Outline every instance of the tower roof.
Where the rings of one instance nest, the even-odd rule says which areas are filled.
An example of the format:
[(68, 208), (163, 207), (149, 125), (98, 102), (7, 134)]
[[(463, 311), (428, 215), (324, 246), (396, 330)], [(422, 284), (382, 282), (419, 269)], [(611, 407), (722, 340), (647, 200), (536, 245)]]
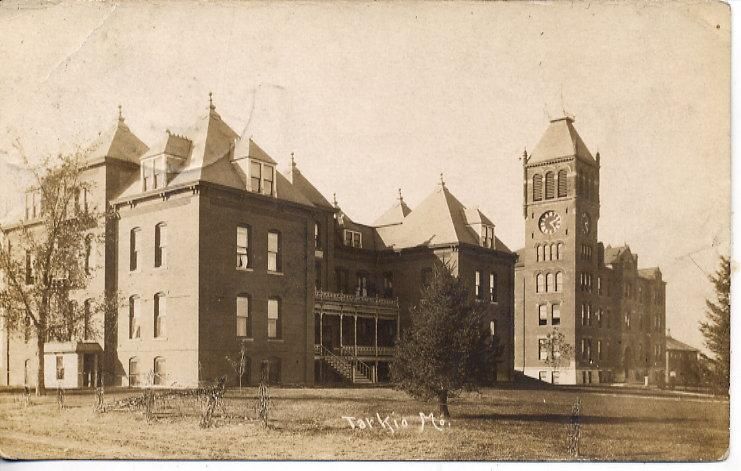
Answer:
[(378, 227), (400, 224), (411, 211), (408, 205), (405, 203), (401, 194), (401, 189), (399, 189), (399, 196), (396, 203), (391, 207), (387, 211), (374, 221), (373, 226)]
[(563, 117), (557, 119), (551, 120), (550, 124), (536, 146), (529, 159), (528, 164), (545, 162), (551, 160), (569, 157), (574, 157), (593, 162), (596, 161), (577, 132), (573, 124), (574, 119), (570, 117)]
[(148, 148), (136, 135), (134, 135), (126, 124), (121, 112), (121, 108), (119, 105), (119, 113), (117, 122), (106, 130), (100, 133), (90, 146), (87, 153), (86, 160), (90, 161), (95, 159), (107, 157), (120, 160), (139, 164), (139, 158), (147, 152)]
[(286, 178), (300, 194), (317, 207), (334, 210), (335, 208), (303, 174), (299, 170), (293, 158), (293, 153), (291, 159), (291, 166), (289, 170), (284, 173)]

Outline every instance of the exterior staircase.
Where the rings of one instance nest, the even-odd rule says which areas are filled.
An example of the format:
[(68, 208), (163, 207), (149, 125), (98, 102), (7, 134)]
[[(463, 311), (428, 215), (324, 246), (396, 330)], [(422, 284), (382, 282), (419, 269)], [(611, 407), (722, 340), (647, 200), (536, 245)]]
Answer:
[(339, 374), (348, 381), (354, 384), (369, 384), (373, 383), (371, 368), (366, 364), (360, 361), (336, 355), (326, 348), (322, 347), (322, 352), (324, 355), (323, 361)]

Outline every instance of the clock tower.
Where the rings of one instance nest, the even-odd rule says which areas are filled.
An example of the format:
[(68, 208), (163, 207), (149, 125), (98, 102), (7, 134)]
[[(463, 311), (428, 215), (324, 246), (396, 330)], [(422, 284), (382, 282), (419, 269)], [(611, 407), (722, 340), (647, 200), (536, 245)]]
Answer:
[(532, 153), (523, 155), (523, 214), (525, 221), (525, 247), (519, 251), (515, 275), (515, 367), (526, 375), (550, 382), (573, 384), (581, 377), (581, 369), (589, 369), (591, 365), (581, 365), (581, 356), (573, 354), (568, 358), (553, 354), (556, 337), (569, 344), (575, 352), (581, 347), (580, 327), (584, 325), (583, 316), (592, 316), (590, 296), (597, 291), (599, 196), (599, 154), (592, 155), (576, 131), (573, 118), (563, 117), (552, 121)]

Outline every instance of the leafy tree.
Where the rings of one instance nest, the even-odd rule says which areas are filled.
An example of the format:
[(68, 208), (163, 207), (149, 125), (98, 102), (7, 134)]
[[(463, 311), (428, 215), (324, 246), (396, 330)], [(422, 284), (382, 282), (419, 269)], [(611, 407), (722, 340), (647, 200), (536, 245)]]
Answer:
[(707, 309), (705, 322), (700, 322), (700, 329), (704, 337), (707, 348), (713, 353), (713, 357), (710, 361), (709, 372), (716, 386), (726, 392), (728, 391), (730, 379), (730, 317), (731, 313), (730, 302), (730, 294), (731, 274), (730, 259), (726, 257), (721, 257), (718, 269), (715, 274), (708, 277), (715, 287), (716, 301), (706, 300)]
[(92, 205), (88, 206), (84, 197), (92, 185), (80, 178), (84, 168), (80, 154), (61, 156), (56, 160), (45, 159), (39, 166), (28, 166), (33, 176), (33, 184), (26, 196), (32, 208), (25, 221), (1, 227), (2, 241), (0, 246), (0, 313), (3, 322), (10, 332), (22, 332), (27, 341), (35, 334), (37, 350), (37, 395), (44, 394), (44, 343), (50, 340), (64, 341), (95, 335), (94, 313), (109, 309), (109, 301), (105, 299), (86, 304), (75, 299), (75, 294), (86, 287), (94, 268), (89, 264), (95, 230), (100, 216)]
[(554, 327), (553, 331), (546, 336), (546, 345), (548, 356), (544, 362), (546, 366), (548, 366), (557, 371), (561, 366), (569, 364), (573, 356), (573, 346), (567, 342), (565, 335), (556, 328)]
[(461, 280), (454, 276), (450, 264), (441, 262), (434, 266), (430, 281), (422, 290), (420, 303), (411, 310), (411, 325), (403, 334), (395, 352), (395, 359), (391, 368), (392, 377), (399, 388), (416, 398), (424, 400), (436, 399), (442, 416), (449, 418), (448, 400), (461, 391), (474, 389), (487, 380), (501, 351), (497, 346), (496, 338), (492, 337), (481, 304), (477, 303), (469, 289)]

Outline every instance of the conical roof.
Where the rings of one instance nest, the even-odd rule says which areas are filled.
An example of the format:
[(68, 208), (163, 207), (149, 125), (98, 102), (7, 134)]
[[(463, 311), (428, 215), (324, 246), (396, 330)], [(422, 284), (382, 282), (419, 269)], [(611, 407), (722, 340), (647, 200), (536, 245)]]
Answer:
[(401, 224), (408, 214), (412, 211), (404, 201), (401, 195), (401, 190), (399, 190), (400, 193), (396, 203), (378, 218), (374, 222), (372, 225), (376, 227), (380, 227)]
[(561, 158), (574, 157), (594, 162), (595, 160), (573, 125), (574, 119), (569, 117), (564, 117), (552, 120), (528, 160), (528, 164), (539, 163)]
[(125, 123), (119, 109), (119, 116), (116, 123), (104, 131), (100, 133), (87, 150), (86, 155), (86, 160), (90, 161), (106, 157), (121, 160), (138, 164), (140, 157), (146, 153), (148, 149), (147, 145), (134, 134)]

